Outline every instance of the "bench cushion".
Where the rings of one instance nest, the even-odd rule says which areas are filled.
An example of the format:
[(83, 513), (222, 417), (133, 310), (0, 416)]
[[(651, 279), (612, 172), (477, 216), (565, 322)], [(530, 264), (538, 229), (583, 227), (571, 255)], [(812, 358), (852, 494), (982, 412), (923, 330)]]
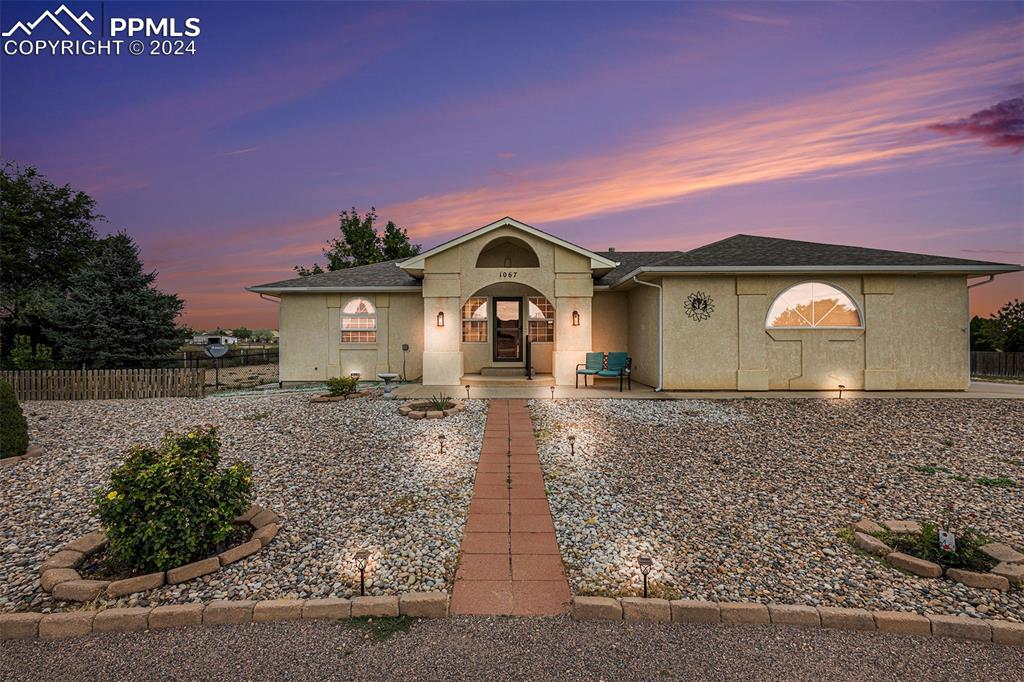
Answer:
[(580, 374), (593, 375), (597, 374), (602, 370), (582, 369), (578, 369), (575, 374)]

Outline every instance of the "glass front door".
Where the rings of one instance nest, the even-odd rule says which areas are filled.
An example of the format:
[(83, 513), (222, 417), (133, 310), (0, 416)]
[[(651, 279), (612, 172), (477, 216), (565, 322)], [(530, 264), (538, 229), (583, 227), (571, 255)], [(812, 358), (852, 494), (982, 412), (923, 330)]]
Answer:
[(505, 361), (509, 362), (522, 360), (522, 298), (508, 298), (494, 297), (493, 302), (494, 311), (492, 316), (494, 326), (493, 341), (493, 360), (498, 361)]

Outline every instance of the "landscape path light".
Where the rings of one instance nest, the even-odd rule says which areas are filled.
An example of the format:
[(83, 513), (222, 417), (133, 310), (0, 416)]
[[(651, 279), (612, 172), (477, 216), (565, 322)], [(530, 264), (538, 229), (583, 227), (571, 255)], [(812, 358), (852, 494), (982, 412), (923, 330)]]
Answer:
[(470, 399), (470, 390), (471, 386), (468, 384), (464, 386), (464, 387), (466, 391), (466, 396), (467, 400)]
[(443, 433), (438, 436), (440, 451), (441, 454), (444, 454), (444, 449), (446, 437)]
[(354, 560), (360, 573), (360, 595), (365, 597), (365, 574), (369, 561), (370, 554), (368, 550), (362, 549), (356, 552), (354, 556)]
[(846, 388), (843, 384), (839, 384), (838, 386), (839, 394), (837, 398), (842, 399), (842, 393), (845, 388)]
[(650, 557), (642, 556), (638, 559), (639, 567), (643, 577), (643, 598), (648, 598), (648, 575), (653, 565), (653, 561)]
[(553, 384), (551, 387), (550, 385), (551, 399), (554, 400), (555, 387)]
[(350, 378), (355, 379), (353, 380), (359, 381), (361, 374), (360, 372), (351, 372), (350, 374)]
[(568, 440), (571, 450), (571, 454), (575, 455), (575, 442), (576, 438), (575, 435), (570, 435), (568, 436)]

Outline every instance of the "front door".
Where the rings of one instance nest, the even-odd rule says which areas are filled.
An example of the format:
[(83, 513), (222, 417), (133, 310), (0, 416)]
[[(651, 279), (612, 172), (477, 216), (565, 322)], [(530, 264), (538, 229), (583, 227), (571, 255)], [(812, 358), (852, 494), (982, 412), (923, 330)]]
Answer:
[(493, 337), (493, 361), (514, 362), (522, 360), (522, 336), (523, 299), (519, 297), (493, 297), (493, 318), (494, 322)]

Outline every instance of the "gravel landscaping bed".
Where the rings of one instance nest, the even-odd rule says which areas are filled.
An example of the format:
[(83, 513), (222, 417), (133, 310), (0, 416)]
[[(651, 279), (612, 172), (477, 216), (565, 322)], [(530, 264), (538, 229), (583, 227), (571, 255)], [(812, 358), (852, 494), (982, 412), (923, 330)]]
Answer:
[[(183, 432), (202, 424), (219, 425), (223, 463), (239, 459), (252, 462), (255, 501), (283, 516), (281, 532), (263, 551), (203, 578), (117, 599), (101, 600), (102, 605), (150, 605), (218, 599), (258, 599), (350, 596), (359, 584), (351, 555), (362, 546), (372, 550), (368, 595), (451, 588), (483, 433), (486, 405), (481, 401), (466, 401), (464, 411), (443, 420), (411, 420), (399, 415), (396, 401), (366, 399), (311, 405), (307, 394), (260, 397), (46, 402), (23, 402), (32, 442), (44, 447), (45, 456), (0, 469), (0, 611), (58, 610), (69, 605), (55, 601), (39, 588), (39, 565), (58, 547), (99, 526), (90, 512), (92, 498), (131, 444), (155, 444), (166, 430)], [(438, 435), (446, 435), (443, 455), (438, 448)]]
[[(1021, 549), (1024, 542), (1024, 402), (1008, 400), (898, 400), (761, 399), (716, 401), (531, 400), (540, 456), (561, 551), (574, 594), (623, 595), (640, 591), (637, 557), (644, 553), (655, 559), (651, 578), (652, 595), (698, 599), (771, 602), (954, 614), (1024, 621), (1024, 591), (1016, 587), (1005, 593), (904, 574), (855, 549), (840, 535), (858, 517), (939, 520), (947, 503), (982, 532)], [(977, 479), (1015, 480), (1016, 487), (983, 486)], [(574, 456), (568, 442), (569, 434), (576, 435)]]

